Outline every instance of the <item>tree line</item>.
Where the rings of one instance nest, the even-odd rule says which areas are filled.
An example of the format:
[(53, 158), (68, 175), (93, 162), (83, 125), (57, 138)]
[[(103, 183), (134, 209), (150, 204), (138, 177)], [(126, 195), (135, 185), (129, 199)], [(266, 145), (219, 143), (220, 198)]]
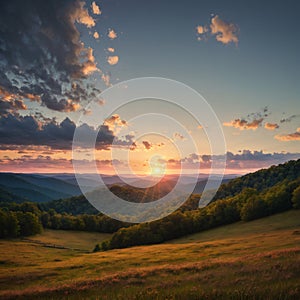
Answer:
[(245, 188), (239, 193), (234, 196), (228, 197), (214, 202), (203, 208), (195, 210), (177, 211), (163, 219), (148, 223), (143, 223), (120, 229), (108, 240), (96, 245), (94, 251), (102, 251), (119, 248), (124, 248), (134, 246), (161, 243), (165, 241), (184, 236), (188, 234), (199, 232), (219, 226), (241, 221), (249, 221), (291, 209), (300, 209), (300, 177), (296, 180), (292, 181), (286, 179), (267, 189), (260, 192), (254, 188)]
[[(42, 228), (91, 231), (109, 233), (114, 233), (111, 239), (97, 246), (95, 250), (103, 250), (156, 243), (161, 242), (210, 228), (235, 222), (240, 220), (247, 221), (294, 208), (300, 208), (300, 160), (298, 160), (240, 177), (222, 185), (218, 192), (220, 197), (204, 208), (198, 210), (199, 195), (193, 195), (174, 213), (158, 221), (136, 225), (125, 223), (108, 217), (100, 213), (82, 196), (42, 203), (25, 202), (21, 203), (6, 202), (0, 202), (0, 238), (32, 235), (41, 232)], [(117, 187), (115, 193), (132, 195), (132, 191), (126, 191), (127, 187)]]
[(110, 218), (103, 214), (93, 215), (86, 214), (76, 215), (65, 213), (57, 213), (54, 209), (50, 209), (44, 212), (38, 204), (33, 202), (25, 202), (20, 204), (14, 203), (6, 203), (2, 202), (0, 205), (0, 225), (1, 227), (0, 238), (9, 237), (13, 237), (33, 235), (41, 232), (43, 228), (59, 230), (74, 230), (95, 232), (110, 233), (116, 232), (119, 228), (130, 226), (130, 224), (126, 223)]
[(36, 234), (41, 233), (43, 228), (41, 223), (38, 217), (34, 213), (27, 211), (26, 212), (20, 211), (11, 211), (3, 209), (0, 209), (0, 238), (27, 236)]

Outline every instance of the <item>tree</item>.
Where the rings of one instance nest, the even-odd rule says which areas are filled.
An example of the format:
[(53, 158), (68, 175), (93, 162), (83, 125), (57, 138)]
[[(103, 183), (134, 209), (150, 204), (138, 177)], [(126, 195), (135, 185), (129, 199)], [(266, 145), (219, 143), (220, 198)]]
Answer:
[(19, 226), (18, 221), (14, 212), (6, 211), (0, 209), (0, 238), (11, 237), (16, 237), (19, 235), (19, 231), (20, 227)]
[(294, 190), (292, 194), (292, 198), (291, 200), (294, 208), (296, 209), (300, 209), (300, 186), (298, 187)]
[[(99, 244), (96, 244), (96, 245), (93, 250), (93, 252), (97, 252), (101, 251), (101, 248)], [(104, 249), (103, 248), (103, 250), (104, 250)]]
[(20, 231), (20, 227), (18, 221), (18, 220), (15, 213), (14, 212), (10, 212), (8, 213), (7, 222), (7, 233), (9, 237), (17, 237), (19, 235)]
[(248, 199), (248, 200), (244, 205), (241, 211), (241, 219), (244, 221), (248, 221), (260, 218), (267, 215), (268, 214), (267, 205), (265, 202), (256, 196), (253, 196)]
[(292, 208), (291, 197), (291, 192), (288, 191), (287, 184), (288, 183), (284, 182), (282, 184), (276, 185), (269, 189), (268, 190), (263, 196), (269, 208), (271, 214), (285, 211)]
[(18, 211), (20, 212), (16, 212), (16, 216), (18, 220), (20, 228), (20, 235), (23, 236), (27, 236), (37, 234), (41, 232), (42, 230), (42, 225), (37, 216), (30, 212), (25, 212), (25, 213)]

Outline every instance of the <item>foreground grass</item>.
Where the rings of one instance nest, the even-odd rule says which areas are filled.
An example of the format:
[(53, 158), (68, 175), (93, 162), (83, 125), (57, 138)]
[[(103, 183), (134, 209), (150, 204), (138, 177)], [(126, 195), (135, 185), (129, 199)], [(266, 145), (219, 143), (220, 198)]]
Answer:
[(2, 241), (0, 245), (1, 257), (0, 298), (55, 299), (300, 299), (300, 211), (291, 211), (286, 213), (251, 222), (226, 226), (159, 245), (137, 247), (112, 251), (86, 254), (69, 249), (55, 249), (25, 241)]

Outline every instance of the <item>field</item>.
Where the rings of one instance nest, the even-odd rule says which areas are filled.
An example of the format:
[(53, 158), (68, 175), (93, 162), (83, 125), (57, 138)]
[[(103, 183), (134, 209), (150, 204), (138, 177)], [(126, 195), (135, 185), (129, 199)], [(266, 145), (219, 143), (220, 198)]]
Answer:
[(25, 240), (40, 243), (46, 245), (60, 246), (64, 248), (76, 250), (81, 250), (87, 252), (91, 252), (96, 244), (106, 239), (110, 238), (111, 234), (100, 233), (96, 233), (80, 231), (53, 230), (46, 230), (42, 234), (36, 235)]
[[(144, 246), (98, 253), (87, 253), (98, 242), (110, 236), (95, 233), (51, 231), (46, 231), (41, 235), (33, 237), (28, 240), (1, 240), (0, 245), (1, 258), (0, 263), (0, 298), (55, 299), (300, 299), (300, 211), (294, 210), (266, 218), (246, 223), (241, 222), (192, 235), (163, 244), (150, 246)], [(63, 247), (55, 249), (54, 245)]]

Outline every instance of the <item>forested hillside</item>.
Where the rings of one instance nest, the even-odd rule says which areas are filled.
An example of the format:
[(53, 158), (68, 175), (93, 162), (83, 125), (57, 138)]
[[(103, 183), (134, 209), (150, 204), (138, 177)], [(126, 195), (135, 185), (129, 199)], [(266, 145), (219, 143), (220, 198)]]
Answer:
[(249, 221), (273, 214), (285, 211), (293, 208), (297, 209), (300, 208), (300, 160), (296, 160), (284, 164), (241, 177), (221, 186), (218, 199), (215, 198), (213, 202), (204, 208), (190, 211), (177, 211), (170, 215), (160, 220), (149, 223), (144, 223), (121, 229), (113, 235), (111, 239), (103, 242), (95, 247), (95, 251), (122, 248), (138, 245), (144, 245), (164, 242), (165, 241), (218, 226), (239, 221)]
[[(198, 209), (199, 195), (192, 195), (183, 206), (169, 216), (154, 222), (135, 225), (127, 224), (110, 218), (100, 213), (82, 196), (42, 203), (33, 203), (27, 202), (19, 204), (11, 202), (11, 196), (2, 198), (0, 203), (1, 223), (0, 237), (11, 237), (34, 234), (45, 228), (71, 230), (97, 231), (110, 233), (115, 232), (112, 239), (96, 246), (96, 250), (103, 250), (149, 244), (158, 243), (188, 234), (205, 230), (214, 227), (239, 221), (248, 221), (287, 210), (300, 208), (300, 160), (298, 160), (264, 170), (235, 179), (226, 184), (222, 185), (218, 194), (220, 198), (216, 199), (206, 207)], [(110, 188), (118, 195), (127, 199), (136, 196), (135, 201), (144, 195), (140, 188), (135, 195), (136, 189), (114, 185)], [(160, 194), (153, 191), (148, 198), (156, 197)]]
[(282, 181), (286, 180), (289, 182), (299, 178), (300, 174), (300, 159), (295, 161), (290, 161), (286, 163), (271, 167), (267, 169), (263, 169), (243, 176), (238, 178), (233, 179), (226, 184), (221, 185), (213, 199), (214, 201), (228, 197), (234, 196), (241, 192), (246, 187), (255, 189), (259, 192), (263, 191), (263, 190), (273, 186)]

